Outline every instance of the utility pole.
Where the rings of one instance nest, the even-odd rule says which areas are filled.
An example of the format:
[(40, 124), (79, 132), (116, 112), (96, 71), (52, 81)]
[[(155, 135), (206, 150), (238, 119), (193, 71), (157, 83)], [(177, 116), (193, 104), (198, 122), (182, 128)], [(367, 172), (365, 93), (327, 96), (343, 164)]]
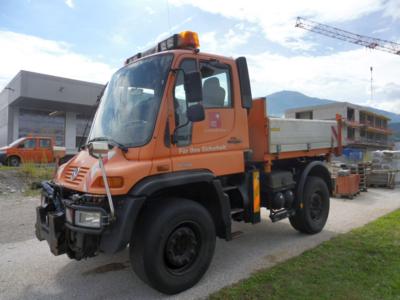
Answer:
[(371, 73), (370, 82), (370, 92), (371, 102), (372, 104), (373, 96), (373, 68), (374, 67), (370, 66), (370, 75)]

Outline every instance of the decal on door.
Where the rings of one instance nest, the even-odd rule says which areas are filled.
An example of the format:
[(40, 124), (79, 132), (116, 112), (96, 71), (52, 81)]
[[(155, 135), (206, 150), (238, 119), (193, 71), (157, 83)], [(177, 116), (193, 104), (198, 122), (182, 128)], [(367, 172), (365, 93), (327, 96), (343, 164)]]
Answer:
[(221, 128), (222, 126), (221, 116), (219, 112), (208, 112), (209, 126), (211, 128)]

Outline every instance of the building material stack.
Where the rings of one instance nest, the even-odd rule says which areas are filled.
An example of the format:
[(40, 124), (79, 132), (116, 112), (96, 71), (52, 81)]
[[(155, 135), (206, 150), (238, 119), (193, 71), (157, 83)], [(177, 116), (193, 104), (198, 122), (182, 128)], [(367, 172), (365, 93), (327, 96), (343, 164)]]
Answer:
[(330, 168), (334, 190), (334, 197), (346, 197), (352, 199), (360, 193), (360, 176), (358, 173), (357, 167), (355, 167), (355, 172), (353, 169), (349, 169), (347, 165), (340, 162), (330, 162)]
[(400, 178), (399, 174), (400, 168), (400, 151), (382, 150), (384, 151), (377, 151), (373, 152), (373, 158), (371, 168), (371, 173), (368, 179), (368, 186), (395, 188), (396, 184), (400, 184)]
[(367, 192), (367, 184), (368, 176), (370, 173), (370, 167), (369, 163), (364, 162), (360, 162), (356, 164), (354, 164), (350, 166), (351, 174), (358, 174), (360, 178), (359, 186), (359, 190), (363, 192)]

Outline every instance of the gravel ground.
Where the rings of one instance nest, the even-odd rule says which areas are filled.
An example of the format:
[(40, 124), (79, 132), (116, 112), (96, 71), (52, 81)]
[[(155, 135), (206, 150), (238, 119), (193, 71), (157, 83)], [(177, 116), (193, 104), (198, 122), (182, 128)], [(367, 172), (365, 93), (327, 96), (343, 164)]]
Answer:
[(209, 294), (225, 286), (247, 277), (254, 271), (260, 268), (272, 266), (278, 262), (299, 254), (338, 234), (363, 225), (395, 209), (400, 207), (400, 190), (370, 189), (368, 193), (363, 193), (353, 200), (338, 199), (332, 198), (330, 218), (324, 231), (314, 236), (303, 235), (293, 230), (286, 220), (272, 225), (264, 213), (262, 224), (255, 225), (235, 224), (234, 229), (244, 233), (230, 243), (218, 239), (215, 255), (210, 268), (201, 281), (194, 288), (173, 297), (166, 297), (150, 288), (140, 281), (130, 269), (127, 250), (112, 256), (104, 255), (79, 262), (68, 259), (65, 255), (56, 257), (51, 254), (46, 243), (37, 241), (34, 237), (34, 207), (39, 203), (38, 199), (13, 196), (8, 198), (0, 195), (0, 299), (157, 299), (161, 298), (182, 299), (204, 298)]

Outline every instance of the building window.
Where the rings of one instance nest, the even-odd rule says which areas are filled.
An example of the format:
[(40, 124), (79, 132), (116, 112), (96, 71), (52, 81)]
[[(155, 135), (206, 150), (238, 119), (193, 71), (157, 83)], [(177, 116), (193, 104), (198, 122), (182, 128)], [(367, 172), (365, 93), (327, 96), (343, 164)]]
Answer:
[(20, 109), (18, 121), (19, 121), (19, 130), (18, 137), (35, 136), (43, 136), (50, 137), (54, 139), (57, 146), (65, 146), (65, 113), (59, 112), (55, 114), (51, 114), (51, 111), (42, 111), (26, 109)]
[(360, 123), (365, 124), (366, 122), (366, 116), (364, 112), (360, 112), (359, 115)]
[(313, 119), (313, 112), (311, 111), (305, 111), (303, 112), (296, 112), (295, 118), (298, 119)]
[(354, 140), (355, 136), (355, 128), (348, 127), (347, 130), (347, 138), (350, 140)]
[(92, 121), (90, 116), (81, 114), (76, 115), (76, 144), (75, 144), (77, 148), (81, 146), (85, 143), (89, 133), (91, 126)]
[(355, 119), (355, 113), (354, 109), (350, 108), (347, 108), (347, 120), (352, 121), (356, 120)]

